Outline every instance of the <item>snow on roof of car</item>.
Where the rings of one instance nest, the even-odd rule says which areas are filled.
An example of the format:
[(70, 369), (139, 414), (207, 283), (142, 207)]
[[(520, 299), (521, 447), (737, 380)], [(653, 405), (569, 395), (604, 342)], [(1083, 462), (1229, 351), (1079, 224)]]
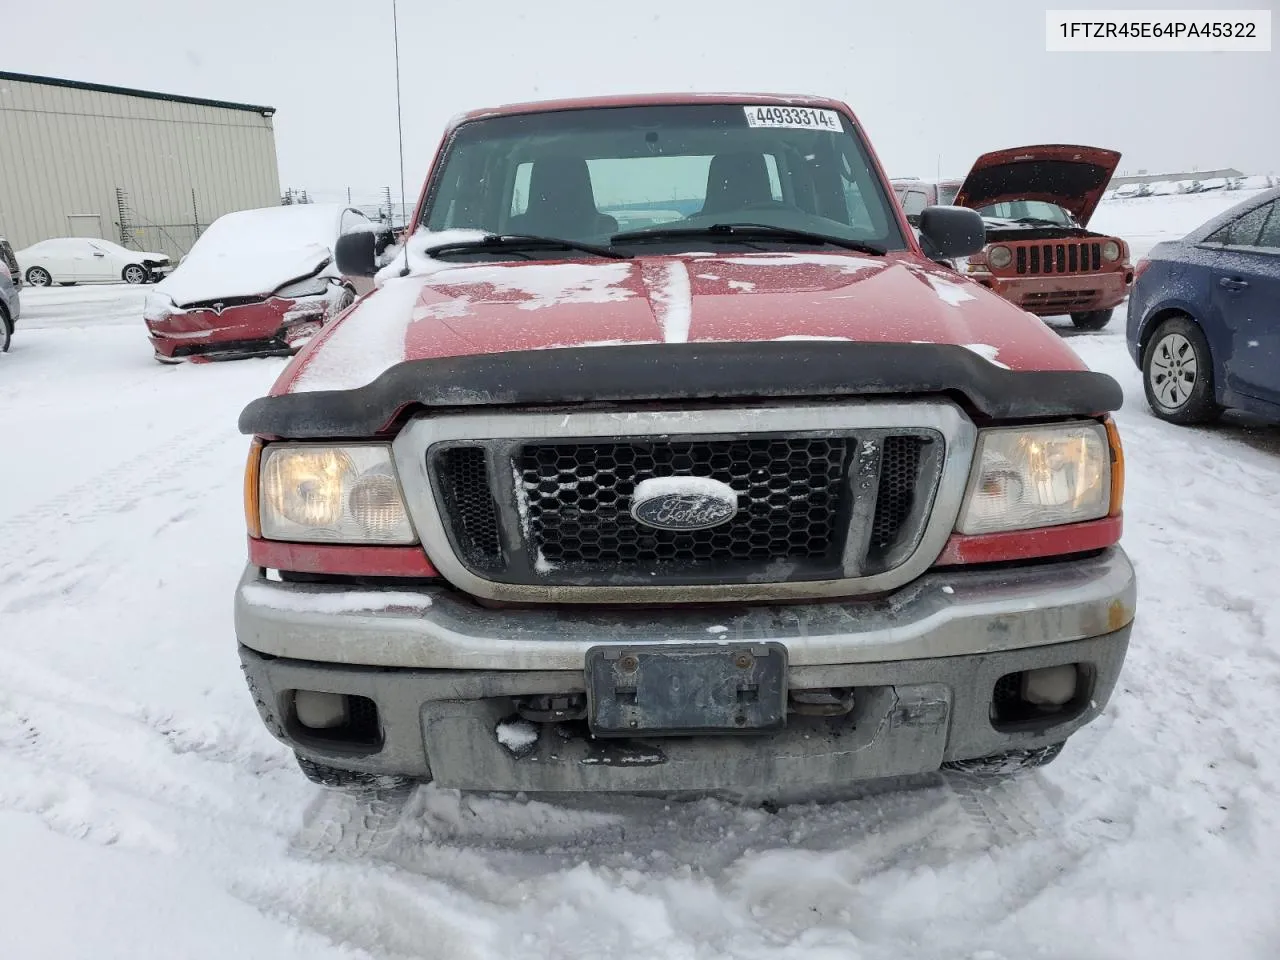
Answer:
[(339, 232), (342, 213), (349, 208), (339, 204), (298, 204), (233, 212), (222, 216), (205, 230), (179, 267), (155, 289), (169, 297), (179, 306), (223, 298), (266, 296), (287, 283), (317, 273), (332, 256), (332, 249)]

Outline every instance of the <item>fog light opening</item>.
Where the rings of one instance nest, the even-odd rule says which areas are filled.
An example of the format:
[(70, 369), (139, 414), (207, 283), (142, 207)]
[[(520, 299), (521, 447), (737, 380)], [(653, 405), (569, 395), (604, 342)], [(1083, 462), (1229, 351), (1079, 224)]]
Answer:
[(1012, 729), (1042, 726), (1063, 721), (1079, 714), (1085, 705), (1089, 675), (1082, 664), (1074, 663), (1005, 674), (995, 684), (990, 708), (991, 722), (996, 729)]
[(320, 745), (371, 747), (381, 747), (381, 731), (377, 708), (373, 701), (367, 697), (301, 689), (292, 691), (291, 732), (297, 739)]

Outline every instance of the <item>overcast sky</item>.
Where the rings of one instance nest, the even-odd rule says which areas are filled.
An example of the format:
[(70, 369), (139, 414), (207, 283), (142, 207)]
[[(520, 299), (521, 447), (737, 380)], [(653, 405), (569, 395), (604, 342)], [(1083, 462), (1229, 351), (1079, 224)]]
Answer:
[[(1252, 174), (1280, 171), (1280, 52), (1236, 54), (1066, 54), (1045, 52), (1044, 10), (1071, 5), (1018, 0), (914, 0), (801, 0), (789, 3), (711, 0), (648, 0), (638, 3), (566, 0), (399, 0), (406, 182), (412, 203), (446, 120), (463, 110), (515, 101), (603, 93), (678, 90), (818, 93), (844, 99), (854, 108), (891, 175), (934, 175), (962, 175), (976, 155), (991, 149), (1040, 142), (1084, 143), (1117, 148), (1127, 172), (1234, 166)], [(322, 195), (353, 187), (359, 202), (398, 180), (391, 0), (219, 0), (215, 3), (78, 0), (2, 0), (0, 61), (7, 70), (274, 106), (281, 183)], [(1280, 0), (1200, 0), (1185, 7), (1277, 9)], [(1131, 6), (1095, 1), (1074, 6), (1113, 9)]]

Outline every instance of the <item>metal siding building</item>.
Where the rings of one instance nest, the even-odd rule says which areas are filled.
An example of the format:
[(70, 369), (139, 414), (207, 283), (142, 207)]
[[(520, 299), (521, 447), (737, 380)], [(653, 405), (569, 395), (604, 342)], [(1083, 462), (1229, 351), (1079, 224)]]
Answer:
[(17, 74), (0, 72), (0, 233), (17, 249), (54, 236), (98, 236), (136, 249), (157, 250), (179, 257), (188, 250), (202, 229), (225, 212), (280, 204), (280, 190), (272, 118), (275, 108), (207, 100)]

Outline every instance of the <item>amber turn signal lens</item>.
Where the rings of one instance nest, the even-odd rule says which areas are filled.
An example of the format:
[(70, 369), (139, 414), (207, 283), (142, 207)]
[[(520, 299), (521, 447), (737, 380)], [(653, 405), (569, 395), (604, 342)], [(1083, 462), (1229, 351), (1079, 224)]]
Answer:
[(1118, 516), (1122, 512), (1125, 478), (1125, 464), (1123, 450), (1117, 427), (1112, 417), (1108, 416), (1104, 422), (1111, 454), (1111, 504), (1108, 516)]
[(250, 537), (257, 538), (261, 537), (259, 494), (259, 484), (258, 480), (262, 451), (264, 444), (260, 439), (255, 438), (251, 443), (246, 464), (244, 478), (244, 505), (247, 530)]

